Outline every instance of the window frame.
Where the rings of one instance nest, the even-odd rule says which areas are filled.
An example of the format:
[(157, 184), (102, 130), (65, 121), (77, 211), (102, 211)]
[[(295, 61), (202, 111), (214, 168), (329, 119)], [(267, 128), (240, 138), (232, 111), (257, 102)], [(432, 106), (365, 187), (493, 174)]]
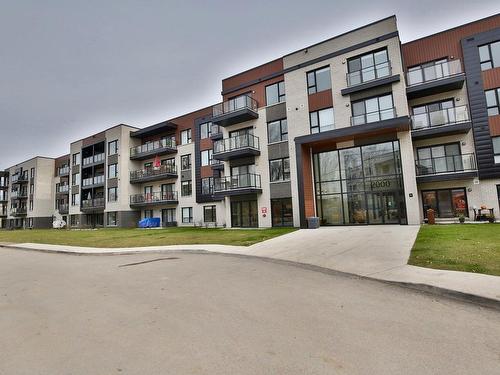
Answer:
[(80, 152), (79, 152), (72, 154), (72, 164), (73, 166), (82, 164), (81, 163)]
[[(108, 187), (107, 190), (107, 201), (110, 202), (117, 202), (118, 200), (118, 187)], [(110, 199), (113, 197), (115, 199)]]
[[(266, 106), (269, 106), (281, 103), (286, 102), (285, 84), (284, 80), (265, 86), (266, 104)], [(270, 88), (274, 86), (278, 87), (277, 88), (277, 96), (278, 100), (276, 102), (270, 103), (268, 97), (268, 88)], [(283, 93), (281, 93), (280, 86), (281, 85), (282, 85)]]
[[(108, 155), (114, 155), (118, 154), (119, 150), (119, 146), (117, 138), (116, 140), (110, 141), (108, 143)], [(112, 153), (111, 148), (113, 146), (114, 146), (114, 150)]]
[[(393, 91), (385, 93), (353, 101), (350, 103), (351, 111), (351, 126), (364, 125), (372, 123), (387, 120), (381, 118), (381, 113), (392, 109), (394, 117), (388, 118), (389, 119), (395, 118), (397, 116), (395, 107)], [(391, 98), (392, 107), (381, 110), (380, 103), (380, 99), (389, 95)], [(367, 112), (367, 108), (366, 106), (366, 102), (373, 99), (377, 99), (377, 105), (378, 111)], [(362, 114), (356, 115), (354, 113), (354, 108), (356, 103), (363, 103), (364, 111)], [(379, 116), (379, 120), (375, 121), (367, 121), (368, 117), (367, 116), (378, 112)], [(364, 122), (359, 124), (354, 124), (354, 118), (361, 116), (364, 116)]]
[[(203, 206), (203, 219), (205, 223), (215, 223), (217, 222), (216, 211), (216, 205), (206, 205), (208, 206)], [(210, 218), (208, 218), (212, 220), (207, 220), (207, 210), (210, 210)]]
[[(186, 155), (181, 155), (181, 171), (187, 171), (192, 169), (192, 167), (191, 154), (184, 154)], [(189, 168), (184, 168), (184, 164), (183, 160), (187, 158), (189, 160), (189, 164), (188, 162)]]
[[(351, 84), (349, 85), (353, 86), (376, 80), (381, 78), (388, 77), (391, 75), (389, 52), (387, 47), (383, 47), (378, 49), (355, 56), (348, 58), (346, 62), (347, 66), (347, 70), (348, 76), (353, 73), (360, 72), (360, 83)], [(387, 64), (388, 74), (382, 76), (378, 76), (378, 70), (377, 66), (382, 64)], [(362, 65), (362, 58), (372, 55), (373, 65), (363, 68)], [(367, 80), (363, 79), (363, 72), (367, 71), (371, 68), (373, 70), (375, 78)], [(385, 52), (386, 60), (377, 64), (375, 60), (375, 55), (381, 52)], [(351, 70), (350, 68), (351, 62), (355, 61), (359, 60), (359, 70)]]
[(211, 137), (212, 131), (212, 127), (213, 123), (210, 121), (199, 124), (201, 125), (200, 126), (200, 139), (207, 139)]
[[(311, 134), (315, 134), (327, 131), (334, 130), (335, 130), (335, 112), (333, 107), (328, 107), (318, 110), (309, 112), (309, 116), (310, 132)], [(332, 116), (333, 122), (331, 125), (332, 129), (321, 130), (322, 128), (320, 121), (320, 112), (326, 111), (328, 110), (332, 110)], [(315, 116), (316, 118), (317, 125), (313, 126), (312, 122), (313, 124), (312, 117)], [(317, 129), (317, 132), (312, 130)]]
[[(203, 166), (209, 166), (212, 164), (213, 156), (213, 149), (206, 149), (208, 150), (204, 150), (200, 151), (200, 165)], [(207, 163), (205, 165), (204, 160), (204, 155), (207, 155), (206, 160)]]
[[(478, 49), (480, 63), (480, 67), (481, 71), (483, 71), (500, 67), (500, 58), (497, 63), (498, 65), (493, 64), (496, 62), (493, 59), (492, 49), (491, 46), (495, 44), (498, 44), (499, 51), (500, 49), (500, 40), (496, 41), (492, 42), (479, 46)], [(481, 55), (480, 51), (482, 47), (486, 47), (488, 52), (488, 59), (486, 60), (481, 60)], [(484, 68), (483, 70), (483, 64), (490, 64), (490, 67)]]
[[(492, 137), (493, 151), (494, 164), (500, 164), (500, 136), (494, 136), (496, 137)], [(498, 141), (498, 149), (495, 148), (495, 141)]]
[[(208, 195), (212, 195), (214, 191), (213, 189), (214, 187), (214, 181), (213, 177), (203, 177), (205, 178), (201, 178), (201, 194), (206, 196)], [(204, 189), (204, 182), (207, 181), (208, 181), (208, 194)]]
[[(488, 117), (500, 115), (500, 87), (492, 89), (488, 90), (485, 90), (485, 92), (486, 105)], [(493, 92), (496, 103), (496, 105), (492, 106), (488, 106), (487, 97), (487, 93), (489, 92)], [(496, 109), (497, 113), (495, 114), (490, 115), (489, 113), (490, 109)]]
[[(182, 207), (181, 210), (181, 222), (184, 224), (188, 224), (193, 223), (193, 207)], [(184, 213), (186, 209), (188, 211), (187, 222), (185, 219)]]
[[(288, 129), (287, 118), (277, 120), (273, 121), (267, 123), (267, 132), (268, 144), (272, 144), (277, 143), (288, 141)], [(271, 141), (270, 136), (270, 125), (275, 123), (279, 123), (279, 126), (280, 140), (276, 141)], [(287, 124), (286, 125), (286, 132), (283, 131), (283, 123)]]
[[(108, 164), (108, 171), (107, 169), (108, 174), (107, 178), (110, 179), (114, 178), (118, 178), (118, 163), (114, 163), (112, 164)], [(114, 169), (114, 174), (111, 173), (112, 169)]]
[[(117, 215), (117, 211), (109, 211), (111, 212), (107, 212), (106, 219), (106, 226), (110, 226), (115, 227), (118, 225)], [(114, 216), (114, 223), (110, 224), (110, 217), (113, 216)]]
[(184, 180), (186, 181), (181, 181), (181, 197), (187, 197), (192, 196), (192, 180)]
[[(291, 177), (290, 174), (291, 174), (290, 167), (290, 158), (288, 157), (285, 157), (281, 158), (273, 159), (269, 160), (269, 169), (270, 183), (274, 183), (289, 182)], [(271, 164), (272, 166), (273, 162), (280, 162), (281, 166), (280, 167), (280, 174), (281, 178), (279, 179), (273, 179), (272, 174), (272, 169)], [(286, 169), (285, 165), (285, 161), (288, 160), (288, 166)]]
[[(182, 145), (186, 145), (192, 143), (192, 135), (191, 128), (183, 130), (180, 132), (181, 144)], [(186, 133), (186, 141), (188, 142), (184, 142), (184, 136)]]
[[(326, 65), (316, 69), (306, 72), (307, 89), (308, 95), (314, 94), (320, 92), (326, 91), (332, 89), (331, 74), (331, 69), (330, 65)], [(329, 87), (318, 91), (318, 81), (317, 76), (318, 72), (328, 69), (330, 79), (329, 80)], [(310, 83), (310, 75), (314, 75), (314, 83)]]

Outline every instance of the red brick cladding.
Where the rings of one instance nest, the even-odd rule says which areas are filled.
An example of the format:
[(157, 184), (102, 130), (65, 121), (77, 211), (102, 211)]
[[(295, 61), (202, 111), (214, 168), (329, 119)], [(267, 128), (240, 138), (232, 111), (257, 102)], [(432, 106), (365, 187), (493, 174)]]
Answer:
[(500, 27), (500, 14), (494, 16), (451, 29), (434, 35), (403, 44), (402, 49), (405, 67), (409, 67), (445, 57), (453, 57), (463, 60), (462, 52), (460, 42), (463, 38), (495, 28)]
[(310, 112), (315, 111), (326, 108), (333, 107), (333, 103), (332, 90), (327, 90), (316, 93), (308, 95), (308, 106)]
[(483, 84), (484, 89), (487, 90), (500, 87), (500, 66), (499, 68), (489, 69), (482, 72), (482, 76)]
[(490, 135), (493, 136), (500, 136), (500, 115), (495, 115), (497, 116), (493, 116), (489, 117), (489, 123)]

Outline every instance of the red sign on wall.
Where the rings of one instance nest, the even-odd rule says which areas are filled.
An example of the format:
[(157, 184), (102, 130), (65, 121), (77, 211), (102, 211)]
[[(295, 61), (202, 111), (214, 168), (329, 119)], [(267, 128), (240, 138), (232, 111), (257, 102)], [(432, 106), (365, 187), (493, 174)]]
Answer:
[(261, 213), (264, 214), (268, 213), (267, 212), (267, 207), (262, 207), (261, 209)]

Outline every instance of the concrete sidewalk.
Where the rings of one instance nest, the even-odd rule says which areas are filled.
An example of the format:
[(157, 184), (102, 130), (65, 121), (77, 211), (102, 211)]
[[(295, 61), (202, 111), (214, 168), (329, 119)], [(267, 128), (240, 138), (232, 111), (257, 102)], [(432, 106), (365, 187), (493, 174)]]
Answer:
[(329, 227), (323, 227), (316, 230), (301, 230), (250, 246), (198, 245), (164, 246), (125, 248), (90, 248), (54, 245), (30, 244), (4, 244), (5, 247), (61, 253), (103, 255), (180, 251), (202, 251), (260, 257), (287, 261), (319, 267), (387, 282), (403, 284), (410, 287), (463, 298), (478, 302), (500, 306), (500, 277), (462, 272), (429, 269), (407, 265), (411, 249), (419, 229), (419, 226), (398, 226)]

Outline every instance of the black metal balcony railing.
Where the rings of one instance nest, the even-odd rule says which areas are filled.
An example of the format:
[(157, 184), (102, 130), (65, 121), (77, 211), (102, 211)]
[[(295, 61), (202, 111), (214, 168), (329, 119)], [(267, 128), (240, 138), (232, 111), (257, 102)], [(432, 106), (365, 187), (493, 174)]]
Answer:
[(222, 129), (219, 125), (213, 124), (211, 126), (210, 137), (213, 138), (218, 138), (222, 136)]
[(470, 153), (466, 154), (420, 159), (416, 160), (416, 170), (417, 176), (432, 175), (448, 173), (467, 172), (477, 171), (475, 153)]
[(261, 176), (257, 174), (245, 174), (229, 176), (225, 177), (214, 178), (214, 193), (220, 192), (236, 190), (245, 189), (261, 189)]
[(90, 209), (104, 208), (105, 204), (105, 199), (102, 197), (98, 198), (88, 199), (82, 201), (81, 210)]
[(130, 204), (133, 205), (156, 204), (166, 203), (171, 202), (177, 202), (178, 198), (177, 192), (154, 192), (150, 193), (130, 195)]
[(69, 211), (69, 205), (67, 204), (59, 204), (58, 210), (60, 214), (67, 214)]
[(152, 167), (139, 170), (131, 171), (130, 174), (130, 180), (131, 182), (135, 181), (139, 181), (145, 179), (149, 180), (155, 177), (161, 178), (162, 177), (166, 177), (170, 176), (177, 175), (177, 170), (175, 165), (167, 164), (166, 165), (162, 165), (158, 167)]
[(12, 183), (21, 183), (28, 182), (28, 176), (23, 174), (14, 174), (16, 175), (12, 175), (11, 180)]
[(68, 193), (69, 191), (69, 185), (65, 184), (66, 185), (59, 185), (56, 189), (56, 193), (62, 193), (60, 194)]
[(64, 176), (69, 175), (70, 171), (70, 167), (69, 166), (65, 166), (65, 167), (58, 168), (58, 175), (60, 176)]
[(433, 127), (453, 124), (465, 122), (469, 121), (469, 115), (468, 110), (466, 105), (462, 106), (450, 108), (418, 114), (412, 115), (412, 129), (415, 130), (424, 129)]
[(347, 84), (349, 87), (361, 84), (392, 75), (392, 68), (389, 60), (357, 71), (350, 72), (346, 74)]
[(256, 100), (251, 97), (247, 95), (242, 95), (235, 98), (217, 104), (213, 106), (213, 117), (221, 116), (227, 114), (235, 112), (240, 110), (247, 109), (256, 112), (258, 108), (258, 104)]
[(446, 78), (463, 73), (460, 60), (456, 59), (457, 60), (453, 60), (431, 64), (427, 64), (409, 69), (407, 75), (407, 85), (410, 86), (421, 84)]
[(359, 125), (386, 120), (394, 118), (397, 116), (395, 108), (391, 108), (378, 111), (367, 113), (360, 115), (351, 117), (351, 125), (354, 126)]
[(29, 196), (28, 195), (27, 191), (19, 191), (15, 190), (17, 191), (11, 191), (10, 197), (12, 198), (10, 199), (25, 199)]
[(105, 153), (99, 153), (101, 154), (96, 154), (92, 156), (84, 158), (82, 164), (84, 165), (82, 166), (92, 165), (90, 164), (104, 163), (105, 157)]
[(105, 177), (103, 176), (105, 175), (99, 175), (101, 176), (97, 176), (83, 179), (82, 182), (82, 186), (84, 187), (88, 186), (104, 184)]
[(130, 157), (134, 157), (143, 154), (151, 153), (157, 151), (164, 149), (176, 149), (176, 142), (174, 137), (169, 137), (171, 138), (166, 138), (152, 142), (145, 143), (145, 144), (130, 148)]
[(15, 208), (11, 208), (11, 216), (27, 215), (27, 211), (26, 207), (13, 207)]
[(245, 134), (238, 136), (232, 137), (216, 141), (213, 145), (213, 154), (218, 154), (237, 150), (242, 149), (249, 148), (257, 150), (260, 150), (259, 138), (251, 134)]

